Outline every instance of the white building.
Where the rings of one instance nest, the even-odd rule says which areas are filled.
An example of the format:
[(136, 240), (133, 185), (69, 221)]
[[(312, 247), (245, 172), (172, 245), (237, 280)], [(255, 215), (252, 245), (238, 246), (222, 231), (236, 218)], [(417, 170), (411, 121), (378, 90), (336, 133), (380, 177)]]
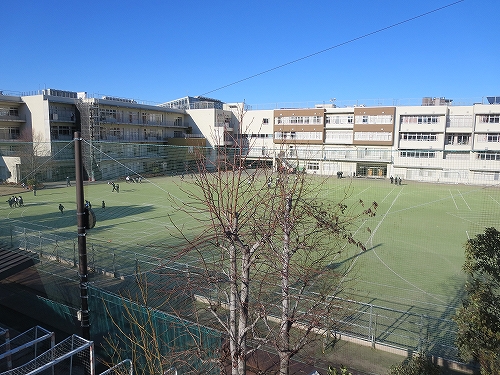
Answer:
[[(420, 106), (356, 106), (338, 107), (334, 104), (322, 104), (309, 108), (292, 108), (253, 110), (243, 103), (224, 103), (216, 99), (201, 97), (185, 97), (158, 105), (143, 104), (133, 100), (110, 97), (90, 98), (84, 93), (55, 90), (43, 90), (35, 95), (0, 95), (0, 179), (14, 182), (21, 181), (19, 145), (28, 133), (45, 144), (36, 151), (54, 157), (60, 163), (59, 174), (45, 177), (59, 180), (71, 166), (72, 158), (64, 157), (70, 150), (62, 151), (58, 141), (72, 140), (74, 130), (82, 131), (83, 137), (99, 143), (101, 148), (139, 172), (164, 159), (162, 152), (140, 149), (146, 144), (224, 148), (238, 150), (247, 156), (249, 164), (254, 160), (265, 160), (277, 167), (287, 167), (310, 173), (334, 175), (341, 171), (344, 176), (375, 178), (399, 177), (406, 180), (453, 183), (490, 184), (500, 179), (500, 105), (498, 97), (490, 97), (488, 103), (454, 106), (452, 100), (441, 98), (423, 98)], [(178, 160), (161, 161), (160, 173), (182, 169), (187, 157), (184, 153)], [(93, 174), (96, 169), (104, 177), (108, 172), (105, 159), (88, 163)]]

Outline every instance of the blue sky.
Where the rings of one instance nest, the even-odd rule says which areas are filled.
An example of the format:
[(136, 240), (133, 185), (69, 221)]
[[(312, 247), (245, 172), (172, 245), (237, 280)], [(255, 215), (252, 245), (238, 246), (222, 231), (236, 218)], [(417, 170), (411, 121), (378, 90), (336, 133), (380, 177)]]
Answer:
[[(206, 95), (227, 102), (245, 101), (255, 105), (280, 102), (328, 102), (332, 97), (340, 101), (362, 99), (399, 99), (443, 96), (455, 100), (500, 95), (500, 49), (498, 20), (500, 0), (338, 0), (302, 1), (260, 0), (247, 2), (223, 0), (204, 1), (58, 0), (24, 0), (16, 3), (2, 19), (3, 48), (0, 53), (0, 90), (27, 91), (50, 88), (138, 99), (159, 103), (188, 95)], [(455, 2), (452, 6), (360, 39), (349, 41)], [(260, 73), (312, 54), (316, 54), (264, 74)]]

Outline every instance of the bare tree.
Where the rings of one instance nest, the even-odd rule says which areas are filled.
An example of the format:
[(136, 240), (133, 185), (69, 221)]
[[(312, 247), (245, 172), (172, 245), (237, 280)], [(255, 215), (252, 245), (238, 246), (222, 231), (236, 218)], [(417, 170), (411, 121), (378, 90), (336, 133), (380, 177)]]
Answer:
[[(182, 289), (178, 287), (171, 288), (165, 293), (162, 285), (163, 277), (170, 279), (170, 275), (165, 275), (164, 266), (146, 273), (139, 273), (133, 286), (129, 286), (126, 292), (121, 295), (117, 305), (116, 298), (102, 298), (101, 305), (105, 310), (105, 316), (100, 316), (101, 323), (107, 320), (109, 327), (109, 334), (104, 336), (104, 342), (102, 346), (108, 359), (103, 361), (109, 368), (127, 359), (131, 359), (135, 374), (175, 374), (178, 370), (184, 374), (196, 374), (217, 372), (220, 365), (220, 351), (216, 346), (221, 344), (217, 334), (206, 330), (196, 317), (187, 313), (189, 306), (179, 307), (179, 300), (187, 301), (186, 296)], [(189, 315), (190, 320), (185, 319), (185, 315)], [(178, 275), (174, 275), (174, 279), (178, 279)]]
[(29, 185), (35, 185), (39, 183), (43, 180), (47, 172), (50, 168), (50, 143), (44, 142), (43, 137), (40, 133), (33, 133), (30, 129), (26, 129), (20, 133), (19, 141), (16, 144), (16, 153), (19, 155), (21, 163), (21, 178), (26, 181)]
[[(199, 231), (195, 238), (188, 237), (191, 230), (177, 227), (187, 244), (179, 256), (196, 253), (200, 265), (197, 278), (190, 281), (194, 296), (200, 301), (227, 336), (231, 374), (246, 375), (248, 357), (263, 345), (274, 347), (280, 359), (280, 374), (288, 375), (290, 359), (313, 340), (334, 329), (341, 310), (336, 296), (343, 290), (343, 284), (350, 267), (334, 263), (351, 244), (363, 252), (365, 246), (355, 238), (351, 230), (362, 218), (375, 215), (377, 205), (374, 201), (367, 208), (361, 200), (349, 208), (346, 202), (349, 195), (349, 189), (335, 203), (321, 198), (326, 179), (297, 172), (290, 160), (278, 157), (278, 165), (270, 166), (267, 159), (256, 160), (248, 157), (244, 147), (222, 147), (209, 152), (199, 154), (197, 167), (192, 182), (183, 182), (182, 189), (190, 195), (190, 200), (177, 207), (192, 217), (190, 225)], [(243, 110), (240, 114), (240, 124), (244, 114)]]
[(365, 246), (352, 235), (352, 228), (358, 229), (362, 217), (373, 217), (378, 204), (374, 202), (366, 207), (363, 201), (358, 201), (350, 207), (346, 202), (349, 192), (345, 192), (338, 202), (330, 202), (320, 197), (325, 186), (323, 181), (316, 182), (305, 175), (291, 175), (288, 168), (279, 168), (273, 194), (276, 204), (274, 208), (276, 231), (269, 241), (265, 259), (269, 260), (269, 272), (265, 274), (266, 285), (278, 287), (264, 289), (274, 291), (274, 295), (259, 298), (261, 309), (267, 331), (267, 341), (275, 347), (280, 359), (280, 374), (289, 375), (290, 359), (313, 341), (330, 331), (337, 331), (339, 324), (339, 319), (342, 315), (342, 304), (337, 297), (343, 293), (345, 281), (351, 268), (351, 263), (336, 263), (348, 245), (354, 245), (362, 251), (366, 250)]

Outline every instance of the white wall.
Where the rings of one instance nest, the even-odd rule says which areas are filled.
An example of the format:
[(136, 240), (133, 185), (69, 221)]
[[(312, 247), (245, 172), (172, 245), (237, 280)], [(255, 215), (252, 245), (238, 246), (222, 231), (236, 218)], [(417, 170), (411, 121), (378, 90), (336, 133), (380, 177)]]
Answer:
[(16, 157), (2, 156), (0, 159), (0, 179), (12, 183), (18, 183), (17, 174), (17, 167), (20, 163), (20, 157)]
[(50, 143), (51, 139), (50, 132), (49, 105), (48, 101), (44, 99), (44, 95), (37, 95), (33, 96), (29, 96), (21, 97), (28, 107), (31, 117), (26, 119), (27, 129), (31, 128), (33, 140), (43, 142), (41, 146), (36, 149), (42, 154), (39, 156), (45, 156), (49, 154), (51, 149)]

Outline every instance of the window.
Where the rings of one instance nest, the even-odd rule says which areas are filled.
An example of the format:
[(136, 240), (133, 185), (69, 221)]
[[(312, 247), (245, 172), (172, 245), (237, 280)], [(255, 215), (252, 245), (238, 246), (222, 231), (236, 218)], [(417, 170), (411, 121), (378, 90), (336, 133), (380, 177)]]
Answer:
[(483, 123), (500, 123), (500, 114), (492, 114), (488, 115), (478, 115), (478, 122)]
[(390, 132), (355, 132), (354, 136), (354, 140), (359, 141), (392, 141), (392, 133)]
[(338, 125), (342, 125), (353, 124), (354, 120), (354, 115), (326, 115), (326, 124)]
[(500, 134), (488, 134), (487, 137), (487, 142), (500, 142)]
[(400, 151), (400, 157), (417, 158), (435, 158), (435, 152), (433, 151)]
[(109, 131), (109, 135), (115, 137), (120, 137), (121, 135), (121, 129), (119, 128), (110, 128)]
[(307, 165), (307, 170), (319, 170), (319, 163), (317, 162), (308, 162)]
[(401, 116), (400, 120), (402, 125), (403, 124), (435, 124), (439, 123), (439, 116), (433, 115), (427, 115), (423, 116)]
[(400, 135), (400, 139), (402, 140), (415, 141), (436, 141), (437, 139), (437, 135), (433, 133), (401, 133)]
[(447, 122), (446, 126), (449, 127), (472, 127), (473, 125), (473, 116), (471, 115), (450, 115), (447, 120)]
[(391, 115), (363, 115), (361, 116), (356, 116), (356, 124), (392, 124), (393, 122), (393, 116)]
[(468, 145), (470, 141), (470, 135), (468, 134), (447, 134), (446, 137), (446, 144), (451, 145)]
[(283, 124), (287, 125), (288, 124), (322, 124), (322, 121), (323, 117), (321, 116), (291, 116), (289, 117), (276, 117), (275, 120), (275, 124)]
[(0, 128), (0, 139), (18, 139), (20, 135), (20, 129), (16, 127), (8, 127), (6, 128)]
[(269, 118), (263, 118), (262, 123), (265, 124), (269, 124)]
[(489, 151), (491, 152), (478, 152), (477, 157), (478, 159), (483, 160), (493, 160), (500, 161), (500, 152), (493, 152)]
[(321, 132), (275, 132), (275, 139), (294, 140), (320, 140), (324, 139), (322, 137), (323, 133)]
[(339, 143), (345, 144), (347, 143), (351, 143), (353, 140), (353, 134), (352, 130), (350, 131), (331, 130), (331, 131), (327, 130), (325, 134), (325, 140), (326, 142)]

